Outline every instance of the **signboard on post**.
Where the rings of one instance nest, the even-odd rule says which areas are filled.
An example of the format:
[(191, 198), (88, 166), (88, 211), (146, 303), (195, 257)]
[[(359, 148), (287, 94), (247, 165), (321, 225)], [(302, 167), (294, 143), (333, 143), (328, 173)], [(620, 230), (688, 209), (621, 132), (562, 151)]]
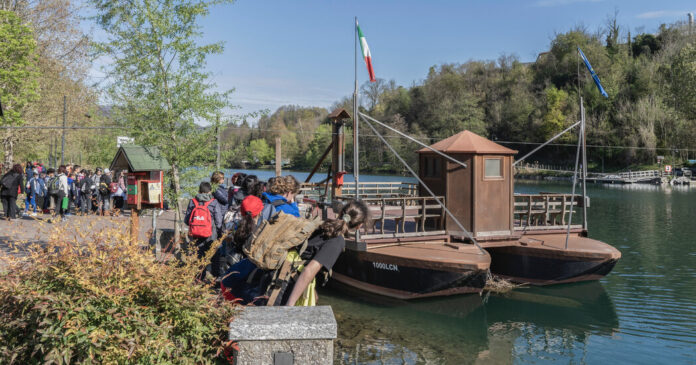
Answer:
[(133, 144), (134, 142), (134, 138), (129, 137), (125, 136), (118, 136), (117, 139), (117, 148), (118, 148), (125, 144)]

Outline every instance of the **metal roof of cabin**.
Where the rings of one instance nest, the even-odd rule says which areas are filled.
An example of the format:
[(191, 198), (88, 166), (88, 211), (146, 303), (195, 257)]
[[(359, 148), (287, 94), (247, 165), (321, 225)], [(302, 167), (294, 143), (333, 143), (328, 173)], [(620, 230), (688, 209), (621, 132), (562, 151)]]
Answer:
[[(494, 154), (513, 155), (518, 152), (498, 144), (488, 139), (478, 135), (470, 131), (466, 130), (438, 142), (430, 146), (432, 148), (439, 151), (449, 153), (461, 153), (484, 154)], [(422, 148), (417, 152), (422, 153), (433, 152), (426, 148)]]
[(127, 167), (123, 165), (124, 159), (127, 164), (128, 171), (132, 172), (151, 171), (167, 171), (171, 169), (171, 167), (166, 159), (161, 154), (157, 147), (148, 147), (136, 145), (122, 145), (117, 152), (111, 164), (111, 170)]

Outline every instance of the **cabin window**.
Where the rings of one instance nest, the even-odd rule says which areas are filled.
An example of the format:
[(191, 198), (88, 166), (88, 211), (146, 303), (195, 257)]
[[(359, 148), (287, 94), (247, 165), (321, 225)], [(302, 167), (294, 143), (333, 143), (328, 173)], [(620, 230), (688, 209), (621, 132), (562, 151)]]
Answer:
[(440, 159), (435, 157), (425, 157), (424, 159), (425, 177), (439, 177), (440, 175)]
[(500, 179), (503, 177), (502, 172), (502, 158), (484, 158), (484, 179)]

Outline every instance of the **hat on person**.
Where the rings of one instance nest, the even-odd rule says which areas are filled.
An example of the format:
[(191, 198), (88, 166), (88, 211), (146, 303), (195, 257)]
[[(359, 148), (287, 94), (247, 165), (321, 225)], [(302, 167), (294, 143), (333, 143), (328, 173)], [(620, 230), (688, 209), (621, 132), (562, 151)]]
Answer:
[(257, 196), (250, 195), (243, 200), (241, 204), (241, 211), (245, 216), (248, 212), (253, 217), (258, 216), (261, 212), (263, 208), (263, 202)]
[(110, 172), (109, 168), (105, 168), (103, 172), (106, 174), (108, 174)]

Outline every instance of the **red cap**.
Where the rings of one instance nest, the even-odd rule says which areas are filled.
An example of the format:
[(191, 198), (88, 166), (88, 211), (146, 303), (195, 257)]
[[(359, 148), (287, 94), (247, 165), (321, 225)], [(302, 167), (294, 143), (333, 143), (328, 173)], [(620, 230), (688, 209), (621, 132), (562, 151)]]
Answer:
[(261, 200), (257, 196), (250, 195), (243, 200), (241, 204), (241, 211), (243, 215), (250, 213), (252, 217), (258, 216), (261, 212), (263, 208), (263, 204)]

